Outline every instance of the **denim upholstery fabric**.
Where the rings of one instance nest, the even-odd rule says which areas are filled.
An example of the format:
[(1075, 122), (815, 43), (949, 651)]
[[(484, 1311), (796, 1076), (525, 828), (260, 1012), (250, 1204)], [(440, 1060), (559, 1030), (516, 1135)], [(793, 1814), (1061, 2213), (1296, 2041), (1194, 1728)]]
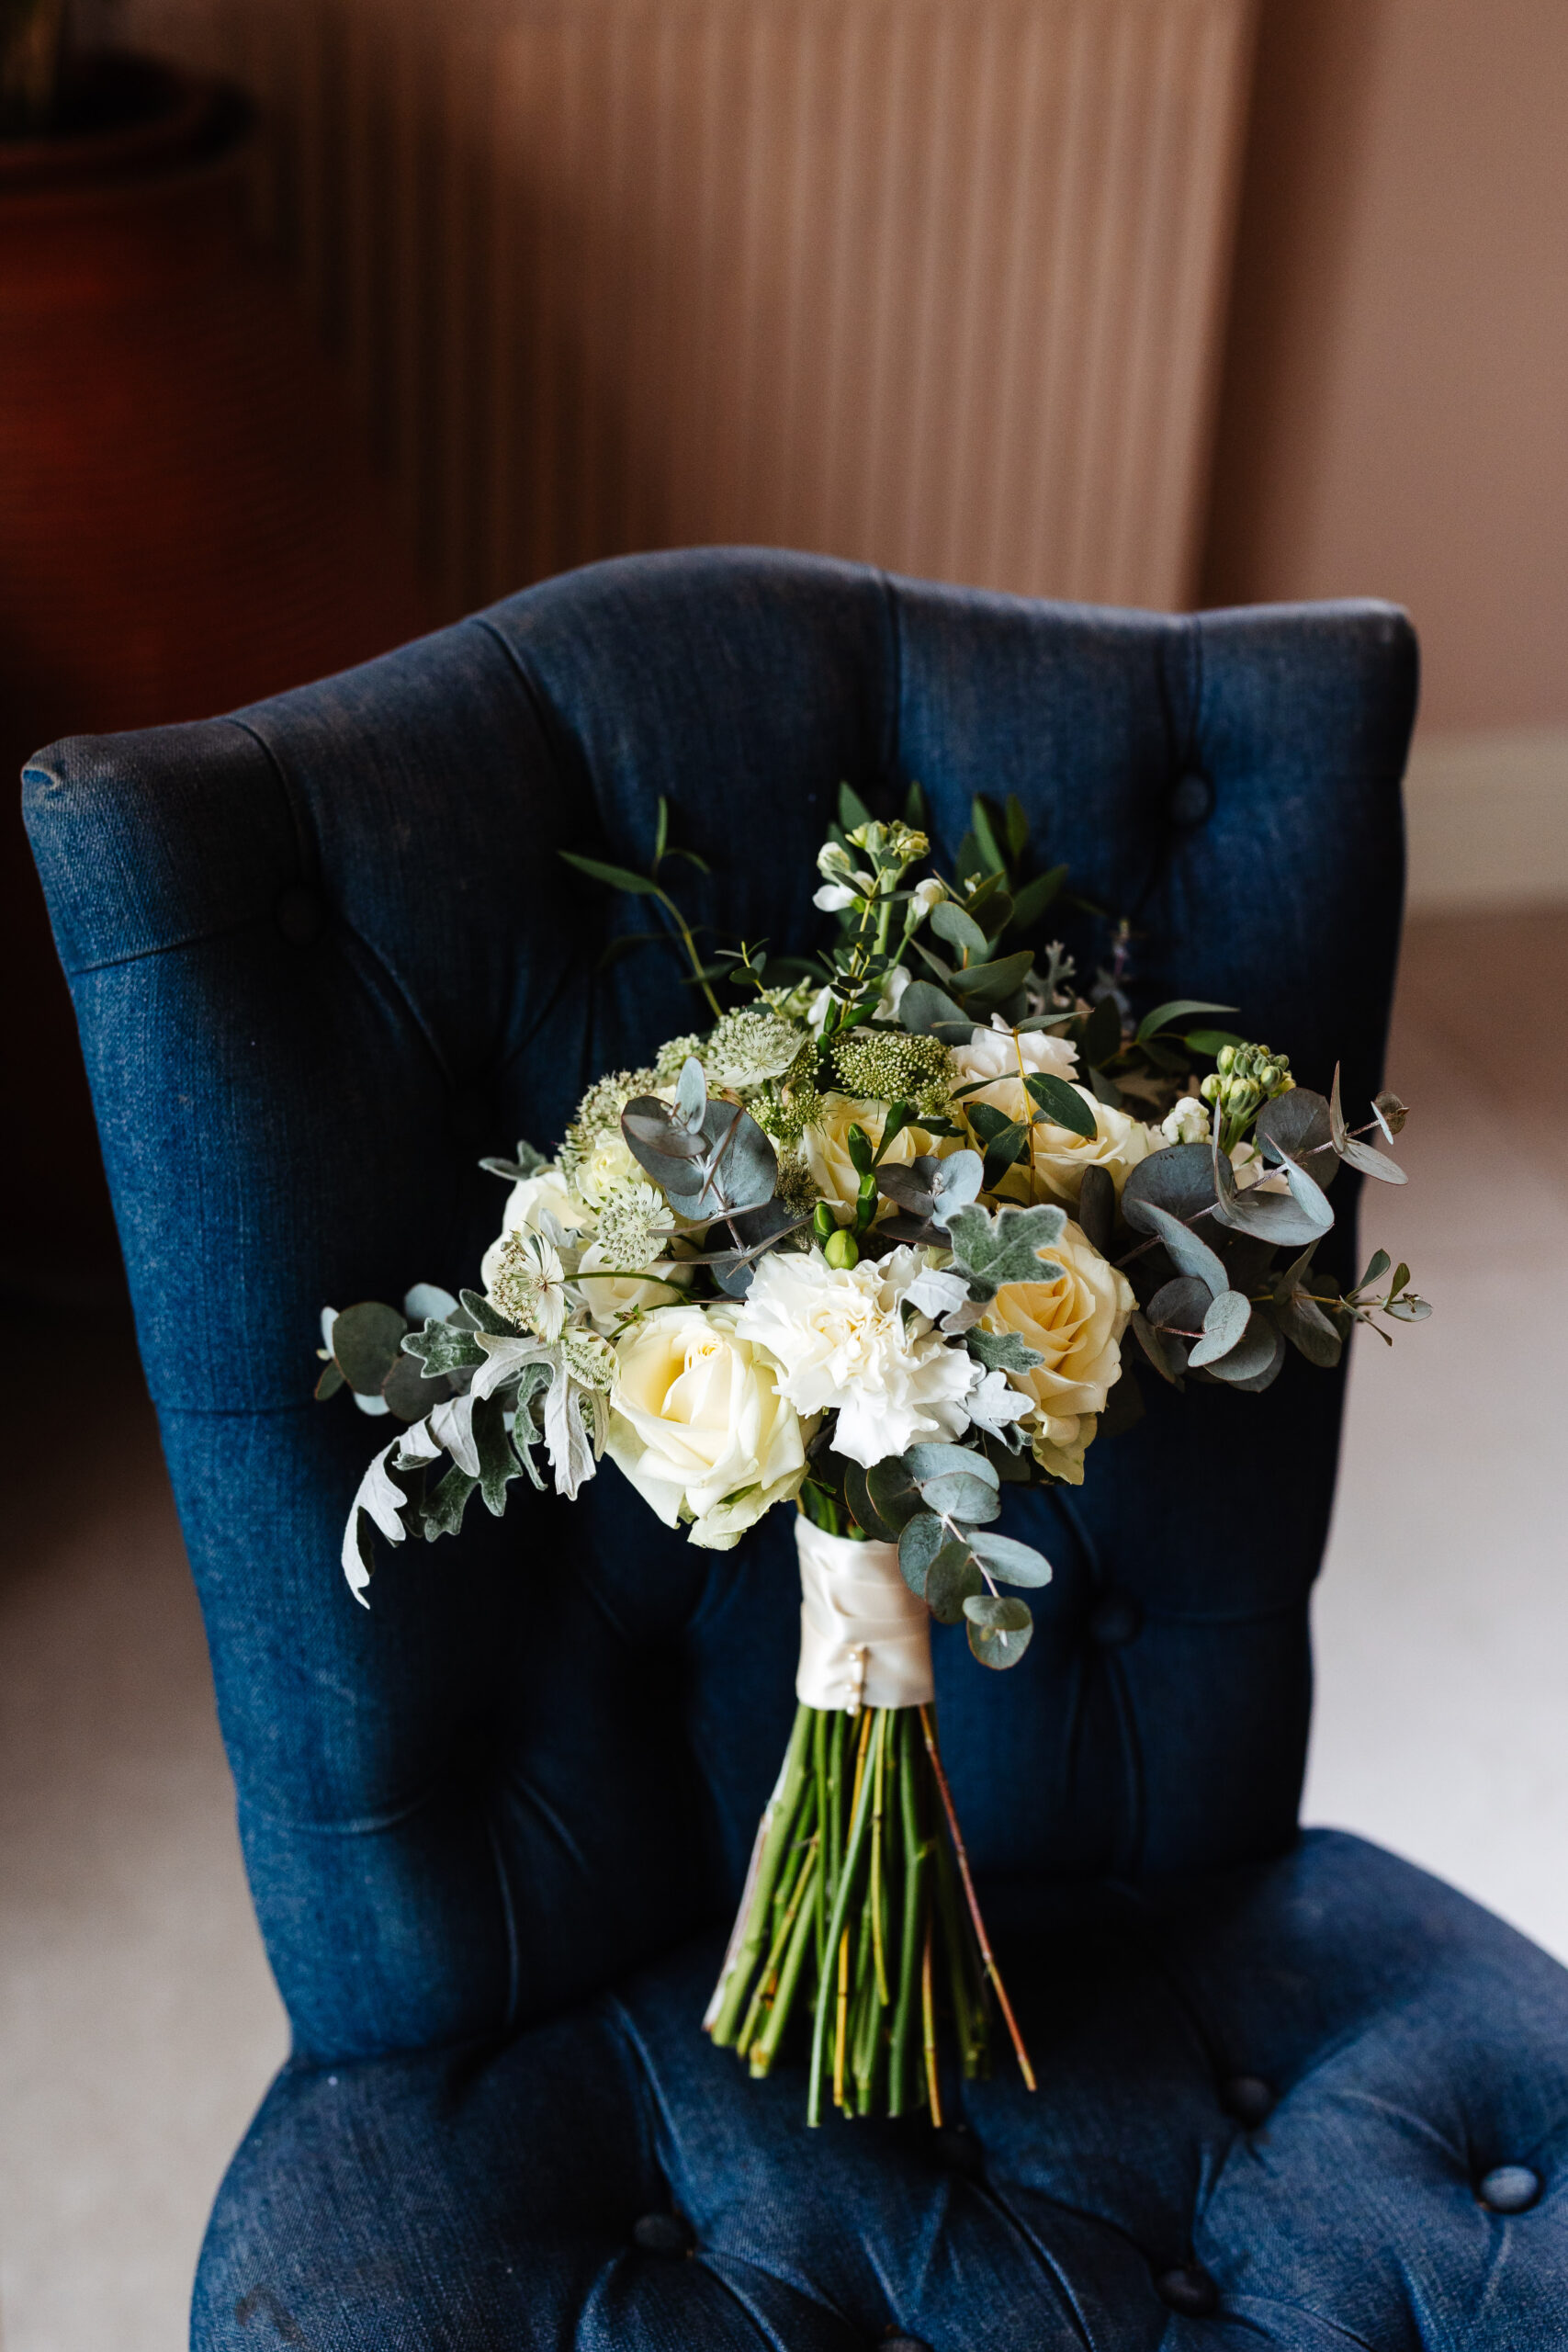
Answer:
[[(201, 2348), (858, 2346), (900, 2328), (938, 2346), (1459, 2346), (1530, 2352), (1568, 2338), (1568, 1975), (1453, 1894), (1359, 1841), (1294, 1830), (1310, 1695), (1306, 1608), (1331, 1499), (1341, 1384), (1294, 1361), (1266, 1397), (1150, 1393), (1145, 1420), (1097, 1447), (1078, 1494), (1009, 1498), (1009, 1514), (1055, 1562), (1026, 1661), (993, 1678), (938, 1632), (938, 1698), (955, 1792), (1035, 2042), (1043, 2087), (1031, 2100), (1004, 2070), (960, 2099), (970, 2136), (837, 2122), (807, 2138), (797, 2069), (758, 2086), (696, 2030), (726, 1918), (790, 1721), (797, 1595), (785, 1514), (718, 1559), (663, 1531), (609, 1465), (577, 1507), (515, 1489), (507, 1520), (386, 1561), (361, 1611), (335, 1566), (344, 1513), (379, 1427), (308, 1394), (319, 1306), (469, 1279), (503, 1198), (478, 1154), (558, 1137), (584, 1083), (693, 1023), (692, 997), (660, 950), (597, 969), (604, 941), (643, 912), (573, 879), (558, 847), (646, 863), (660, 792), (718, 878), (689, 885), (699, 917), (795, 947), (822, 936), (810, 860), (841, 777), (884, 811), (919, 777), (951, 854), (973, 792), (1016, 793), (1084, 899), (1132, 917), (1138, 993), (1218, 999), (1323, 1086), (1340, 1051), (1350, 1101), (1376, 1085), (1395, 950), (1401, 857), (1398, 787), (1414, 699), (1415, 647), (1401, 615), (1367, 604), (1166, 617), (1021, 603), (781, 554), (717, 550), (612, 562), (550, 582), (372, 665), (213, 723), (58, 744), (28, 770), (28, 817), (76, 1003), (154, 1398), (205, 1612), (253, 1890), (296, 2043), (220, 2193), (197, 2293)], [(1477, 2202), (1476, 2181), (1506, 2162), (1535, 2169), (1544, 2194), (1511, 2219)], [(694, 2261), (638, 2250), (631, 2222), (674, 2204), (695, 2227)], [(1261, 2077), (1280, 2104), (1249, 2132), (1220, 2096), (1232, 2076)], [(1081, 913), (1068, 941), (1091, 969), (1106, 929)]]

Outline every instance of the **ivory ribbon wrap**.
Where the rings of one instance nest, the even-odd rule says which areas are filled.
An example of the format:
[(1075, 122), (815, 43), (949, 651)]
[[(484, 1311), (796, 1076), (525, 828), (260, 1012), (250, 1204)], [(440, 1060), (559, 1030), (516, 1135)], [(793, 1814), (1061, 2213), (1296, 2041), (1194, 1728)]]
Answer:
[(933, 1699), (929, 1611), (904, 1582), (895, 1544), (832, 1537), (800, 1515), (795, 1523), (802, 1590), (801, 1645), (795, 1692), (800, 1702), (819, 1710), (853, 1712), (861, 1707), (897, 1708), (919, 1706)]

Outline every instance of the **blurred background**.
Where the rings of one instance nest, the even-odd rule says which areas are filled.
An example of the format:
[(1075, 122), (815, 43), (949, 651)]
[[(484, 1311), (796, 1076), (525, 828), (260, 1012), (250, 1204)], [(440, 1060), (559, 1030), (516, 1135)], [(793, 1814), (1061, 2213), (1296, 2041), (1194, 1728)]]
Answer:
[[(1411, 1187), (1367, 1204), (1367, 1242), (1396, 1241), (1438, 1314), (1389, 1359), (1359, 1340), (1338, 1514), (1316, 1610), (1319, 1691), (1306, 1808), (1434, 1868), (1568, 1958), (1565, 1548), (1555, 1447), (1568, 1363), (1568, 1114), (1560, 1012), (1568, 997), (1568, 19), (1559, 0), (0, 0), (0, 748), (9, 773), (51, 736), (198, 718), (358, 659), (559, 568), (624, 550), (720, 539), (794, 545), (1009, 591), (1164, 607), (1365, 594), (1406, 604), (1424, 643), (1423, 705), (1409, 786), (1411, 916), (1389, 1076), (1417, 1114), (1401, 1145)], [(0, 1280), (14, 1480), (0, 1599), (0, 2324), (7, 2352), (175, 2352), (208, 2202), (285, 2041), (243, 1887), (197, 1619), (137, 1366), (71, 1016), (12, 798), (0, 842), (11, 1001), (1, 1032)], [(99, 1380), (92, 1427), (57, 1421), (47, 1372), (88, 1349)]]

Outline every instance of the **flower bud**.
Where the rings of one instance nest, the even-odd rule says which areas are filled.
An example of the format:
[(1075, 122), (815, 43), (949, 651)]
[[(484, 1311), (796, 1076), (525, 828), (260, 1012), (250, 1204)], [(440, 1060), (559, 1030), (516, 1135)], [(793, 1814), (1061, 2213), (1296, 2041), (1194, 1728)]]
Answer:
[(946, 886), (940, 878), (932, 876), (922, 880), (916, 886), (912, 894), (912, 908), (917, 918), (923, 919), (931, 914), (936, 906), (943, 901), (948, 895)]
[(824, 1246), (824, 1254), (827, 1263), (835, 1269), (845, 1270), (853, 1268), (858, 1262), (860, 1252), (854, 1238), (848, 1228), (836, 1228)]

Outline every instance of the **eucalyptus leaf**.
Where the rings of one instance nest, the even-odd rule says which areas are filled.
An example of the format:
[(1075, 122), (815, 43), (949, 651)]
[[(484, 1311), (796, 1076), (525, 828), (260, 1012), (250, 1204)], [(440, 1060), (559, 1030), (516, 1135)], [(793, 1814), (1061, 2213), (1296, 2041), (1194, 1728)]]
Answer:
[(996, 1670), (1004, 1670), (1019, 1663), (1027, 1650), (1033, 1630), (1032, 1614), (1024, 1602), (1009, 1598), (986, 1595), (967, 1597), (964, 1605), (970, 1650), (979, 1663)]
[(926, 1577), (932, 1562), (951, 1539), (941, 1519), (922, 1510), (907, 1522), (897, 1539), (900, 1569), (911, 1591), (919, 1599), (926, 1598)]
[[(987, 1523), (999, 1515), (1000, 1506), (993, 1471), (991, 1483), (972, 1475), (953, 1475), (920, 1481), (920, 1492), (927, 1508), (948, 1518), (974, 1525)], [(984, 1464), (984, 1456), (975, 1455), (972, 1460)]]
[(1190, 1350), (1188, 1360), (1190, 1369), (1195, 1370), (1217, 1364), (1219, 1361), (1231, 1355), (1244, 1339), (1252, 1317), (1252, 1309), (1246, 1295), (1227, 1288), (1212, 1300), (1203, 1319), (1202, 1335)]
[(1207, 1283), (1197, 1276), (1180, 1275), (1156, 1291), (1145, 1310), (1148, 1322), (1156, 1331), (1171, 1330), (1190, 1337), (1202, 1331), (1208, 1312), (1215, 1301)]
[(334, 1361), (329, 1361), (322, 1369), (314, 1388), (313, 1394), (316, 1401), (325, 1401), (345, 1385), (343, 1374)]
[(1384, 1091), (1374, 1097), (1372, 1107), (1390, 1137), (1402, 1130), (1408, 1117), (1408, 1108), (1396, 1094)]
[(845, 1464), (845, 1492), (850, 1510), (856, 1523), (867, 1536), (878, 1541), (894, 1541), (898, 1530), (883, 1520), (869, 1493), (866, 1472), (860, 1464), (851, 1462)]
[(1384, 1182), (1402, 1184), (1407, 1181), (1405, 1172), (1390, 1158), (1359, 1139), (1348, 1138), (1344, 1145), (1340, 1154), (1345, 1162), (1363, 1173)]
[(970, 1548), (987, 1572), (1003, 1581), (1031, 1588), (1043, 1587), (1053, 1579), (1052, 1565), (1036, 1549), (1010, 1538), (981, 1530), (969, 1536)]
[(1050, 1125), (1075, 1134), (1085, 1140), (1094, 1140), (1098, 1131), (1094, 1108), (1072, 1084), (1055, 1074), (1033, 1071), (1024, 1078), (1025, 1089)]
[(1151, 1154), (1128, 1172), (1122, 1196), (1122, 1212), (1129, 1223), (1144, 1233), (1155, 1233), (1156, 1227), (1145, 1212), (1155, 1206), (1185, 1222), (1212, 1208), (1216, 1197), (1210, 1145), (1174, 1145)]
[(1111, 1254), (1117, 1205), (1114, 1182), (1109, 1171), (1101, 1166), (1092, 1164), (1083, 1171), (1077, 1207), (1077, 1222), (1091, 1247), (1107, 1258)]
[(395, 1360), (383, 1381), (381, 1393), (391, 1412), (406, 1422), (414, 1423), (423, 1419), (435, 1405), (447, 1399), (450, 1393), (446, 1377), (438, 1375), (433, 1379), (421, 1371), (418, 1362), (405, 1352)]
[(1415, 1323), (1429, 1318), (1434, 1310), (1430, 1302), (1412, 1294), (1401, 1298), (1396, 1298), (1386, 1303), (1382, 1310), (1393, 1319), (1404, 1322)]
[(1255, 1127), (1256, 1138), (1267, 1157), (1276, 1166), (1288, 1156), (1301, 1161), (1313, 1153), (1323, 1152), (1329, 1163), (1316, 1181), (1325, 1184), (1333, 1172), (1333, 1142), (1328, 1103), (1324, 1097), (1308, 1089), (1298, 1087), (1266, 1102), (1258, 1112)]
[(400, 1340), (408, 1324), (397, 1309), (382, 1302), (362, 1302), (343, 1311), (334, 1318), (331, 1339), (333, 1356), (346, 1383), (359, 1394), (377, 1396), (400, 1351)]
[(699, 1129), (707, 1102), (706, 1080), (701, 1064), (694, 1056), (688, 1056), (682, 1064), (678, 1083), (676, 1108), (680, 1123), (694, 1133)]
[(968, 1548), (962, 1543), (949, 1542), (935, 1554), (925, 1572), (923, 1597), (938, 1623), (953, 1625), (963, 1620), (964, 1600), (984, 1591), (983, 1577)]
[(1167, 1340), (1163, 1334), (1152, 1327), (1143, 1313), (1135, 1311), (1130, 1318), (1130, 1328), (1147, 1359), (1163, 1379), (1179, 1389), (1185, 1369), (1185, 1352), (1179, 1342)]
[(1202, 1280), (1214, 1298), (1231, 1287), (1221, 1258), (1185, 1224), (1153, 1201), (1142, 1200), (1137, 1204), (1140, 1214), (1134, 1221), (1158, 1237), (1179, 1272)]
[(1276, 1302), (1275, 1317), (1282, 1334), (1308, 1361), (1322, 1368), (1331, 1368), (1339, 1363), (1343, 1350), (1343, 1336), (1314, 1299), (1295, 1291)]
[(1213, 1377), (1236, 1385), (1275, 1374), (1283, 1353), (1283, 1344), (1278, 1327), (1262, 1310), (1254, 1307), (1242, 1338), (1223, 1355), (1211, 1362), (1206, 1368)]
[(967, 1447), (939, 1442), (925, 1442), (911, 1447), (902, 1458), (911, 1477), (920, 1481), (946, 1476), (967, 1475), (978, 1477), (995, 1488), (998, 1483), (997, 1475), (991, 1465)]

